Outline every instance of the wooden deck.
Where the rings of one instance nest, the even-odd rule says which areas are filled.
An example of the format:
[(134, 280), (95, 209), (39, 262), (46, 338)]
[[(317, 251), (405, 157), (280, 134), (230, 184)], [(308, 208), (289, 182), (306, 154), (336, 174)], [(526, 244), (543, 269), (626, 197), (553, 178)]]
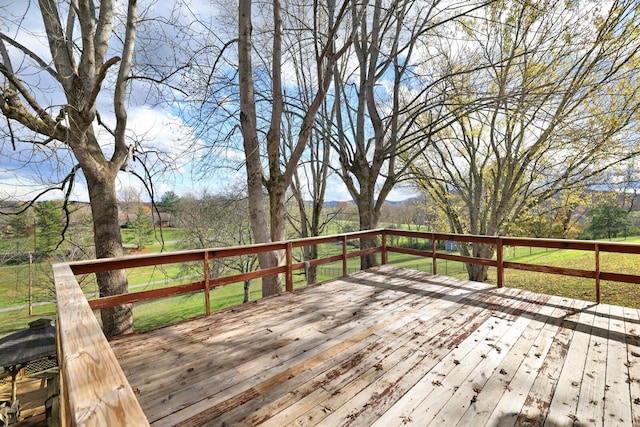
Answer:
[[(17, 390), (18, 392), (18, 399), (21, 403), (21, 412), (20, 421), (13, 426), (17, 427), (46, 427), (45, 402), (48, 396), (48, 391), (41, 378), (26, 377), (18, 380)], [(0, 386), (0, 401), (11, 401), (11, 384), (8, 383)]]
[(538, 294), (385, 266), (204, 317), (113, 340), (111, 345), (149, 421), (154, 425), (295, 425), (306, 426), (495, 425), (640, 425), (640, 319), (638, 310)]

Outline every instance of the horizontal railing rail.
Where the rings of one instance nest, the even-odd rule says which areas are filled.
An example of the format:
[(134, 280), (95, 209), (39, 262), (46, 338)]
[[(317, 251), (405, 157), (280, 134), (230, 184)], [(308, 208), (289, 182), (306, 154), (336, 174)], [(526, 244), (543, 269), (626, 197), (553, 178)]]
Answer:
[[(595, 285), (596, 302), (601, 303), (601, 281), (605, 280), (625, 283), (640, 284), (640, 275), (605, 271), (601, 271), (601, 253), (613, 253), (640, 254), (640, 244), (629, 243), (558, 239), (547, 239), (453, 234), (384, 229), (382, 233), (386, 236), (393, 236), (425, 239), (431, 241), (431, 251), (418, 250), (399, 247), (384, 246), (383, 253), (393, 252), (426, 257), (430, 255), (433, 260), (433, 273), (437, 274), (437, 259), (442, 259), (497, 268), (497, 287), (504, 287), (504, 272), (508, 269), (584, 278), (594, 279)], [(594, 253), (593, 269), (589, 270), (565, 267), (504, 261), (504, 249), (508, 246), (553, 249), (580, 250)], [(485, 259), (437, 252), (437, 241), (448, 241), (464, 243), (475, 243), (491, 245), (495, 247), (495, 259)]]
[[(113, 259), (103, 259), (70, 263), (73, 273), (78, 275), (112, 270), (197, 261), (203, 262), (204, 279), (190, 283), (89, 300), (89, 305), (93, 310), (205, 290), (205, 313), (210, 314), (210, 304), (207, 291), (215, 287), (285, 273), (285, 289), (290, 292), (293, 288), (292, 271), (343, 261), (343, 275), (347, 275), (347, 260), (372, 253), (382, 253), (382, 262), (387, 264), (387, 253), (392, 252), (431, 258), (433, 274), (437, 274), (437, 259), (480, 265), (497, 268), (497, 287), (504, 286), (504, 271), (509, 269), (594, 279), (596, 286), (596, 303), (601, 300), (600, 281), (604, 280), (628, 283), (640, 283), (640, 275), (600, 270), (600, 253), (608, 252), (615, 253), (640, 254), (640, 245), (625, 243), (573, 240), (483, 236), (385, 229), (300, 239), (281, 242), (234, 247), (139, 255)], [(551, 249), (569, 249), (594, 252), (594, 269), (588, 270), (565, 267), (522, 263), (504, 260), (503, 249), (507, 246), (514, 246)], [(269, 251), (284, 251), (286, 255), (285, 265), (222, 277), (208, 278), (210, 260), (246, 255), (253, 255)], [(487, 244), (495, 247), (495, 258), (486, 259), (436, 251), (438, 241)], [(341, 254), (300, 262), (293, 262), (292, 249), (327, 243), (342, 243)], [(425, 239), (431, 242), (431, 250), (422, 250), (388, 245), (386, 241), (388, 236)], [(363, 250), (347, 251), (347, 242), (364, 237), (382, 237), (381, 245)]]
[[(444, 260), (483, 265), (497, 269), (496, 281), (498, 287), (504, 286), (504, 271), (510, 269), (595, 279), (596, 299), (600, 303), (600, 281), (605, 280), (640, 284), (640, 274), (601, 271), (601, 253), (640, 254), (640, 244), (571, 240), (479, 236), (403, 230), (377, 229), (366, 231), (245, 246), (138, 255), (119, 258), (75, 262), (53, 266), (58, 305), (57, 326), (59, 363), (61, 368), (61, 418), (63, 425), (113, 425), (124, 419), (148, 425), (134, 395), (92, 311), (104, 308), (195, 292), (203, 292), (206, 315), (211, 312), (210, 290), (220, 286), (261, 278), (269, 275), (284, 274), (286, 291), (293, 291), (293, 271), (338, 262), (342, 262), (342, 275), (346, 277), (348, 260), (370, 254), (381, 254), (382, 264), (388, 263), (388, 253), (399, 253), (432, 259), (432, 272), (437, 275), (437, 260)], [(181, 263), (186, 262), (202, 262), (203, 277), (191, 283), (86, 300), (75, 276), (113, 270)], [(504, 247), (521, 247), (576, 250), (594, 252), (593, 270), (508, 261), (504, 259)], [(217, 259), (257, 254), (270, 251), (279, 251), (285, 254), (283, 265), (224, 277), (209, 277), (210, 262)], [(493, 246), (496, 255), (490, 259), (476, 258), (438, 250), (438, 242), (447, 241), (463, 244), (484, 244)], [(312, 260), (294, 262), (293, 249), (322, 244), (340, 244), (339, 253)], [(389, 245), (389, 238), (423, 239), (428, 250)], [(361, 249), (356, 245), (350, 248), (348, 242), (362, 238), (374, 238), (378, 241), (374, 247)]]
[[(245, 246), (137, 255), (127, 257), (74, 262), (69, 264), (74, 274), (78, 275), (115, 270), (198, 261), (203, 263), (204, 279), (192, 283), (99, 298), (90, 300), (89, 304), (92, 309), (99, 309), (199, 291), (205, 291), (205, 313), (210, 314), (210, 304), (207, 291), (216, 287), (277, 274), (285, 273), (285, 290), (293, 291), (293, 271), (312, 266), (317, 266), (342, 261), (343, 265), (343, 275), (347, 275), (347, 260), (368, 254), (381, 252), (383, 247), (377, 246), (369, 249), (348, 251), (348, 242), (362, 238), (381, 236), (381, 229), (330, 236), (323, 236), (272, 243), (249, 245)], [(284, 251), (286, 258), (285, 265), (222, 277), (208, 278), (209, 264), (211, 260), (247, 255), (254, 255), (272, 251)], [(342, 247), (341, 254), (300, 262), (293, 262), (292, 250), (300, 247), (338, 242)]]

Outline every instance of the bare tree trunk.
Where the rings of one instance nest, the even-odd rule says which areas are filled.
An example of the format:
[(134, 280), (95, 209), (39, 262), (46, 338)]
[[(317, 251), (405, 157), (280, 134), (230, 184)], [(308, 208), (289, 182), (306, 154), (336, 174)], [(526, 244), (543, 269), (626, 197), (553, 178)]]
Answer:
[(243, 303), (248, 303), (250, 300), (250, 282), (249, 280), (245, 280), (244, 283), (244, 294)]
[[(311, 266), (306, 269), (306, 276), (307, 284), (313, 284), (317, 282), (317, 266)], [(305, 260), (313, 260), (318, 258), (318, 254), (317, 245), (310, 246), (312, 247), (305, 248)]]
[[(120, 257), (124, 256), (118, 219), (117, 199), (114, 180), (103, 177), (95, 177), (85, 172), (87, 180), (93, 219), (95, 248), (97, 258)], [(101, 316), (103, 324), (103, 331), (107, 337), (133, 332), (133, 316), (130, 304), (101, 310)], [(96, 273), (97, 283), (101, 297), (106, 296), (124, 294), (128, 293), (128, 281), (124, 270), (115, 270), (107, 272)]]
[[(263, 177), (259, 142), (257, 132), (257, 125), (252, 67), (252, 41), (251, 0), (239, 0), (239, 23), (238, 56), (240, 89), (240, 120), (246, 159), (246, 164), (249, 210), (252, 232), (257, 243), (263, 243), (271, 241), (263, 199)], [(263, 296), (271, 295), (280, 292), (280, 284), (279, 277), (270, 276), (262, 279), (262, 290)], [(258, 254), (261, 269), (278, 266), (278, 257), (273, 253), (263, 253)]]
[[(270, 227), (271, 237), (271, 241), (275, 242), (286, 240), (286, 217), (287, 213), (286, 204), (286, 187), (279, 181), (283, 181), (283, 177), (281, 176), (279, 171), (272, 167), (271, 174), (272, 179), (269, 187), (270, 219), (271, 229)], [(278, 294), (282, 291), (283, 282), (281, 275), (276, 276), (271, 276), (271, 280), (267, 283), (263, 282), (263, 296)], [(284, 251), (275, 251), (270, 253), (274, 260), (274, 266), (281, 265), (284, 261), (285, 256)], [(278, 160), (274, 161), (279, 164)]]
[[(495, 250), (493, 245), (485, 244), (475, 243), (471, 245), (471, 251), (468, 245), (462, 244), (459, 247), (460, 253), (464, 256), (472, 256), (475, 258), (492, 259)], [(466, 263), (465, 266), (467, 270), (469, 280), (473, 281), (484, 282), (488, 281), (488, 266), (478, 264)]]
[[(270, 233), (271, 241), (286, 241), (286, 204), (285, 194), (288, 184), (280, 169), (280, 157), (282, 117), (284, 106), (282, 90), (282, 28), (281, 5), (279, 0), (272, 0), (274, 30), (273, 28), (272, 59), (272, 107), (270, 125), (267, 135), (267, 149), (269, 173), (268, 187), (270, 220)], [(282, 279), (279, 275), (273, 277), (267, 282), (263, 282), (263, 296), (278, 294), (282, 291)], [(276, 266), (282, 264), (285, 256), (283, 250), (272, 253)]]
[[(281, 241), (286, 239), (286, 192), (292, 181), (294, 173), (310, 138), (316, 115), (325, 97), (331, 81), (335, 61), (333, 28), (329, 28), (330, 34), (327, 41), (327, 46), (322, 46), (318, 54), (319, 74), (316, 93), (306, 112), (303, 116), (297, 140), (282, 170), (281, 136), (282, 118), (284, 110), (284, 103), (282, 91), (282, 26), (281, 5), (279, 0), (273, 0), (273, 33), (271, 59), (272, 99), (270, 127), (266, 137), (269, 177), (265, 178), (262, 168), (262, 162), (257, 134), (257, 124), (252, 63), (252, 37), (251, 0), (240, 0), (238, 5), (239, 21), (238, 56), (239, 69), (241, 122), (246, 160), (252, 228), (256, 242)], [(280, 275), (263, 279), (263, 297), (281, 292), (282, 282)], [(282, 262), (284, 255), (282, 251), (262, 254), (260, 258), (261, 268), (277, 266)], [(262, 211), (262, 188), (260, 184), (265, 185), (269, 193), (269, 210), (270, 230), (267, 226), (267, 217)]]
[[(375, 208), (373, 204), (373, 194), (369, 194), (366, 190), (362, 190), (359, 197), (356, 201), (358, 207), (359, 217), (359, 222), (360, 230), (368, 230), (376, 228), (378, 223), (379, 213)], [(376, 254), (369, 254), (361, 256), (361, 269), (364, 270), (378, 265)], [(361, 250), (372, 248), (377, 246), (377, 238), (375, 237), (360, 238), (360, 248)]]

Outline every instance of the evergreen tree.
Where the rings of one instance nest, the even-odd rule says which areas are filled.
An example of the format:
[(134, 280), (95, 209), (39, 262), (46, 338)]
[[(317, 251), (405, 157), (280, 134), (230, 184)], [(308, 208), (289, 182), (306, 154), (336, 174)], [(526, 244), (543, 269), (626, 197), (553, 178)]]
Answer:
[(160, 212), (167, 212), (173, 214), (174, 216), (178, 209), (179, 208), (180, 198), (176, 193), (172, 191), (167, 191), (169, 192), (164, 193), (159, 203), (158, 204), (158, 208)]
[(609, 240), (617, 236), (620, 231), (625, 231), (630, 224), (628, 218), (628, 212), (620, 207), (611, 202), (605, 202), (588, 211), (587, 215), (590, 219), (590, 223), (586, 231), (592, 234), (595, 239), (605, 235)]
[(144, 247), (148, 243), (149, 243), (153, 234), (153, 225), (149, 217), (149, 213), (148, 208), (141, 206), (138, 210), (134, 219), (132, 223), (133, 229), (135, 230), (139, 249)]
[(56, 249), (62, 238), (63, 223), (62, 204), (58, 201), (45, 201), (38, 203), (35, 207), (37, 226), (36, 235), (37, 249), (44, 252), (49, 252)]

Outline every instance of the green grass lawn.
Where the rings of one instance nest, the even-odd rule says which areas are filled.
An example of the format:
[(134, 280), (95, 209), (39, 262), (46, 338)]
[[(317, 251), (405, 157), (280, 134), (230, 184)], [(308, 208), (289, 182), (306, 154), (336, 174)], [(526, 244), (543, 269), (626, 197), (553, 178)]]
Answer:
[(0, 337), (7, 335), (14, 332), (28, 327), (29, 322), (42, 318), (47, 318), (53, 320), (56, 318), (56, 304), (48, 304), (46, 305), (33, 307), (33, 313), (30, 317), (27, 308), (6, 312), (0, 312)]
[[(29, 265), (9, 265), (0, 268), (0, 308), (9, 307), (28, 303)], [(32, 285), (33, 302), (47, 301), (53, 299), (53, 285), (47, 283), (51, 280), (45, 275), (52, 270), (49, 264), (33, 264), (32, 277)]]
[[(204, 314), (205, 310), (203, 292), (134, 304), (134, 316), (136, 329), (143, 329)], [(595, 285), (594, 280), (512, 270), (506, 270), (505, 275), (505, 286), (580, 299), (595, 300)], [(170, 286), (200, 280), (199, 263), (195, 263), (190, 271), (185, 265), (152, 266), (128, 270), (128, 275), (131, 292)], [(518, 247), (506, 247), (505, 259), (526, 263), (560, 266), (582, 269), (594, 269), (594, 254), (589, 252)], [(26, 288), (27, 266), (0, 267), (0, 308), (27, 303)], [(0, 336), (27, 327), (29, 321), (42, 317), (55, 318), (55, 304), (34, 307), (34, 314), (29, 316), (26, 308), (9, 312), (0, 312)], [(612, 304), (640, 308), (640, 286), (617, 283), (602, 282), (602, 302)], [(211, 290), (211, 311), (241, 304), (243, 300), (243, 284), (237, 283)], [(640, 257), (636, 255), (601, 253), (601, 271), (637, 273)], [(394, 265), (428, 272), (432, 272), (432, 259), (391, 253), (388, 261)], [(438, 260), (438, 273), (463, 279), (467, 277), (463, 264), (445, 260)], [(318, 281), (329, 280), (342, 275), (342, 263), (338, 262), (318, 267)], [(261, 297), (260, 280), (254, 280), (251, 284), (251, 301)], [(51, 300), (52, 294), (39, 289), (34, 295), (34, 302)], [(322, 257), (340, 250), (338, 244), (321, 245)], [(358, 271), (360, 264), (359, 258), (348, 259), (348, 272)], [(304, 276), (295, 271), (295, 287), (304, 286)], [(96, 288), (90, 280), (84, 291), (91, 297)], [(496, 283), (495, 269), (491, 268), (489, 272), (489, 282)], [(624, 240), (635, 243), (640, 242), (640, 238)]]

